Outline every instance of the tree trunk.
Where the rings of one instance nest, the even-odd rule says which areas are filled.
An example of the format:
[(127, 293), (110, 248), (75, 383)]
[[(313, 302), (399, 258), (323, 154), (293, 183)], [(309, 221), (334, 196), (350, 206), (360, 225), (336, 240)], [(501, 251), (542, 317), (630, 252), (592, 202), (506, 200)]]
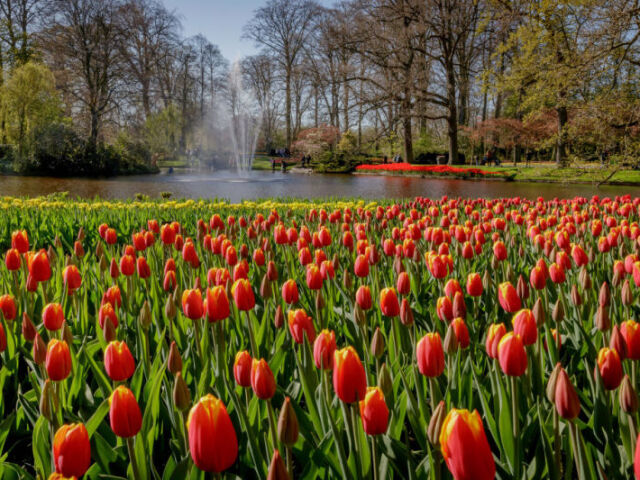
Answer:
[(456, 84), (454, 67), (452, 62), (447, 64), (447, 95), (448, 111), (447, 122), (449, 142), (449, 155), (448, 164), (452, 165), (458, 162), (458, 133), (456, 93)]
[(343, 116), (344, 130), (345, 132), (349, 130), (349, 87), (347, 82), (346, 77), (343, 77), (343, 82), (344, 88), (343, 86), (344, 104)]
[(555, 157), (557, 166), (565, 166), (566, 160), (566, 135), (565, 126), (568, 120), (567, 108), (563, 106), (556, 108), (558, 119), (557, 125), (558, 131), (556, 145), (556, 155)]
[(319, 94), (317, 85), (315, 85), (314, 88), (314, 127), (318, 129), (319, 123)]
[(285, 86), (286, 122), (286, 140), (287, 148), (289, 148), (292, 142), (292, 120), (291, 115), (292, 111), (291, 92), (291, 67), (287, 66), (286, 70), (285, 79)]
[(402, 105), (402, 112), (404, 136), (404, 151), (405, 161), (412, 164), (414, 159), (413, 154), (412, 131), (411, 103), (410, 90), (408, 85), (405, 85), (404, 97)]
[(95, 151), (97, 144), (99, 132), (99, 115), (96, 109), (92, 107), (90, 114), (91, 118), (90, 123), (90, 129), (88, 141), (88, 145), (91, 151)]

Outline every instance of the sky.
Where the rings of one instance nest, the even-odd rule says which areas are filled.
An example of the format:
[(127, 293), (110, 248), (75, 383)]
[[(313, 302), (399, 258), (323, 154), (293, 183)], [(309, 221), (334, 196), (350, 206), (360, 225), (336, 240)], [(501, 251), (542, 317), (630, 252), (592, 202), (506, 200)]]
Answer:
[[(230, 62), (251, 54), (256, 53), (258, 49), (254, 45), (252, 40), (241, 40), (243, 26), (252, 18), (254, 10), (265, 4), (267, 0), (162, 0), (168, 9), (177, 13), (182, 22), (184, 36), (189, 37), (201, 33), (213, 43), (219, 46), (222, 53)], [(324, 0), (319, 3), (330, 6), (334, 1)]]

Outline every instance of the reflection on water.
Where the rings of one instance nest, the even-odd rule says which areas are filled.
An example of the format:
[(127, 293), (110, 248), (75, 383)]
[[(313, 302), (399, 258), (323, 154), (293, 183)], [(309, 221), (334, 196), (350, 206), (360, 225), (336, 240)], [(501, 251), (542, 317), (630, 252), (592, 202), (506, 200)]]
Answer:
[(472, 181), (410, 177), (343, 175), (314, 175), (274, 172), (251, 172), (250, 176), (240, 177), (230, 170), (215, 173), (159, 175), (148, 175), (99, 179), (0, 176), (0, 195), (19, 196), (34, 196), (67, 191), (70, 195), (88, 198), (99, 197), (108, 199), (119, 198), (129, 198), (139, 193), (158, 198), (162, 192), (170, 192), (173, 198), (223, 198), (234, 202), (242, 200), (270, 197), (325, 198), (333, 196), (372, 199), (384, 197), (389, 198), (409, 198), (420, 196), (436, 198), (446, 195), (450, 197), (487, 197), (491, 198), (519, 196), (529, 198), (541, 196), (548, 198), (565, 198), (597, 194), (601, 196), (613, 196), (629, 193), (635, 196), (640, 195), (640, 187), (625, 187), (605, 186), (598, 188), (592, 185), (572, 185), (487, 181)]

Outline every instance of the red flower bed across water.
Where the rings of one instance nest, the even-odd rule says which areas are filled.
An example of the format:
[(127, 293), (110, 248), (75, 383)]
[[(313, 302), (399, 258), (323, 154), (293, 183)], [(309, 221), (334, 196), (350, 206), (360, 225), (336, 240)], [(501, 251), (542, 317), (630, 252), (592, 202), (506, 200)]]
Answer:
[(378, 171), (401, 172), (421, 172), (434, 173), (455, 174), (478, 175), (500, 175), (500, 172), (487, 171), (477, 168), (455, 167), (447, 165), (417, 165), (406, 163), (393, 163), (391, 164), (369, 164), (359, 165), (355, 170), (362, 171)]

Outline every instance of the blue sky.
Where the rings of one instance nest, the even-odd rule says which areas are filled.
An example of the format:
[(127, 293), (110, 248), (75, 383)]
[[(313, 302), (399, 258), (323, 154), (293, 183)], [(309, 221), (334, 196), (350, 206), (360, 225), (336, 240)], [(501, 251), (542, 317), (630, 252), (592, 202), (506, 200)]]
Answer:
[[(184, 35), (188, 37), (201, 33), (207, 37), (211, 42), (219, 46), (223, 55), (230, 61), (257, 52), (251, 40), (241, 40), (243, 26), (252, 18), (254, 10), (263, 5), (267, 0), (163, 0), (166, 7), (176, 12), (180, 17), (182, 22)], [(331, 5), (333, 0), (323, 0), (319, 3), (326, 5)]]

